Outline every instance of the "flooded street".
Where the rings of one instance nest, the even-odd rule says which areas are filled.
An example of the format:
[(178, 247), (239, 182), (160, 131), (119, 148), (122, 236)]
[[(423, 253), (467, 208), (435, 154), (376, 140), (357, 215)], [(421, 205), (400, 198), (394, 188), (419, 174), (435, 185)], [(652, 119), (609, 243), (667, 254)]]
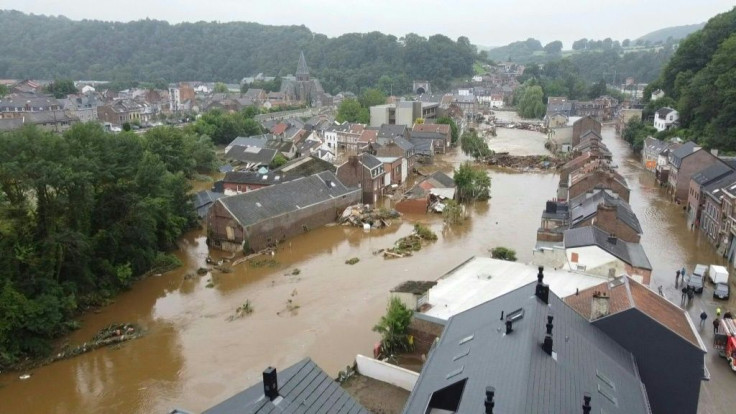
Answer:
[[(285, 367), (309, 355), (332, 376), (352, 362), (357, 353), (372, 355), (372, 347), (379, 337), (370, 330), (384, 311), (389, 290), (407, 279), (434, 280), (472, 255), (487, 255), (490, 248), (500, 246), (514, 248), (520, 261), (529, 262), (545, 201), (555, 195), (559, 177), (554, 174), (511, 173), (492, 170), (492, 200), (471, 207), (472, 218), (460, 226), (444, 229), (441, 216), (410, 216), (384, 230), (365, 232), (359, 228), (336, 226), (317, 229), (286, 242), (273, 257), (273, 266), (253, 267), (246, 263), (234, 267), (234, 272), (184, 278), (204, 265), (209, 253), (202, 230), (190, 232), (183, 238), (177, 255), (186, 265), (163, 276), (147, 278), (116, 298), (115, 303), (81, 318), (82, 328), (65, 340), (73, 344), (84, 342), (105, 325), (116, 322), (137, 322), (149, 330), (146, 336), (115, 348), (103, 349), (34, 370), (30, 379), (21, 382), (17, 373), (0, 375), (0, 413), (89, 413), (104, 412), (161, 413), (175, 407), (199, 412), (258, 381), (265, 366)], [(695, 232), (686, 229), (682, 208), (669, 203), (654, 182), (654, 177), (633, 160), (625, 143), (614, 136), (613, 128), (604, 128), (604, 139), (632, 190), (630, 202), (644, 229), (642, 241), (654, 268), (652, 286), (663, 285), (667, 295), (676, 294), (673, 284), (675, 269), (685, 264), (690, 270), (695, 263), (720, 263), (712, 248)], [(371, 252), (392, 246), (395, 240), (410, 233), (416, 221), (427, 223), (439, 236), (439, 240), (408, 258), (388, 260)], [(449, 172), (466, 158), (460, 154), (449, 154), (433, 167)], [(227, 320), (248, 299), (255, 311), (242, 319)], [(499, 129), (499, 138), (524, 147), (523, 138), (506, 134), (520, 131)], [(361, 260), (353, 266), (344, 264), (352, 256)], [(205, 287), (210, 279), (215, 287)]]

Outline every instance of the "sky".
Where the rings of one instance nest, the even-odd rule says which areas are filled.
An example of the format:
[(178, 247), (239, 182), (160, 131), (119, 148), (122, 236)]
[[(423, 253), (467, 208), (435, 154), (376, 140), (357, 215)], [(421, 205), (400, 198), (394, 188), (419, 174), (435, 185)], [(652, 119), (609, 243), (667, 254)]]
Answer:
[(633, 39), (660, 28), (704, 22), (717, 14), (730, 10), (734, 5), (733, 0), (621, 0), (613, 1), (573, 0), (558, 1), (548, 0), (358, 0), (137, 0), (0, 0), (0, 9), (13, 9), (28, 13), (48, 15), (62, 15), (74, 20), (88, 19), (112, 21), (128, 21), (149, 18), (173, 23), (203, 21), (247, 21), (273, 25), (304, 25), (314, 32), (334, 37), (346, 33), (378, 31), (400, 37), (408, 33), (429, 36), (440, 33), (454, 39), (465, 35), (474, 44), (485, 46), (499, 46), (533, 37), (545, 44), (554, 40), (561, 40), (568, 49), (574, 40), (583, 38), (602, 39), (609, 37), (615, 40)]

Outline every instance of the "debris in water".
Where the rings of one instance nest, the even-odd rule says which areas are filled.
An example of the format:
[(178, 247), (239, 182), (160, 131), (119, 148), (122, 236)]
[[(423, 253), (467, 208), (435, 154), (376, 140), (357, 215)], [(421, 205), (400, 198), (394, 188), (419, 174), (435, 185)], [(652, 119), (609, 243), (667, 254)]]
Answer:
[(24, 374), (19, 376), (19, 379), (24, 380), (26, 380), (30, 378), (31, 376), (31, 374)]

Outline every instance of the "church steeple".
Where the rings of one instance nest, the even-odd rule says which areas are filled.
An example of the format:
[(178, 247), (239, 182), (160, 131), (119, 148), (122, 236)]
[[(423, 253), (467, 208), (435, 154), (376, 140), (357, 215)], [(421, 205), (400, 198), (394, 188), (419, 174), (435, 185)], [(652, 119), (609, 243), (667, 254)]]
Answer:
[(309, 75), (309, 71), (303, 51), (301, 51), (297, 69), (296, 73), (296, 77), (298, 81), (309, 81), (310, 76)]

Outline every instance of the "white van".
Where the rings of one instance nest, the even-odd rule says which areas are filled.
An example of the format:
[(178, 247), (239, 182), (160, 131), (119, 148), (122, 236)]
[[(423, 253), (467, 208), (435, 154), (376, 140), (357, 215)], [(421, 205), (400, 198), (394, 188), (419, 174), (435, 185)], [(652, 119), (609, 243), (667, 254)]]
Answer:
[(728, 277), (729, 277), (727, 269), (725, 267), (717, 265), (710, 265), (708, 269), (708, 273), (707, 274), (710, 281), (715, 284), (722, 283), (728, 283)]

